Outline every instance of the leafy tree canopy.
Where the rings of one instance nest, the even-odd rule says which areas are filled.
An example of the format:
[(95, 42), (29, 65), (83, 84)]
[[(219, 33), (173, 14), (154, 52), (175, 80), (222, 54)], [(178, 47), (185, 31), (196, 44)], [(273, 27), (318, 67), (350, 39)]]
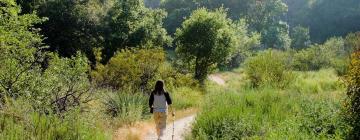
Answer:
[(183, 59), (183, 61), (194, 65), (195, 78), (203, 82), (211, 70), (212, 67), (227, 60), (236, 45), (236, 32), (234, 26), (235, 26), (231, 19), (227, 18), (226, 11), (221, 8), (214, 11), (210, 11), (204, 8), (200, 8), (202, 9), (195, 10), (189, 18), (183, 23), (181, 28), (177, 30), (175, 34), (176, 38), (177, 52), (179, 56)]

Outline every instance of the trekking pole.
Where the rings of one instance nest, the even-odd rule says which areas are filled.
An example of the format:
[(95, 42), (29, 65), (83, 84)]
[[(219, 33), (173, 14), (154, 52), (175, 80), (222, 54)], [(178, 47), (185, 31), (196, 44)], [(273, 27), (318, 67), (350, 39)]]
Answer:
[(172, 136), (172, 140), (174, 140), (175, 132), (175, 117), (174, 110), (172, 114), (173, 118), (173, 125)]

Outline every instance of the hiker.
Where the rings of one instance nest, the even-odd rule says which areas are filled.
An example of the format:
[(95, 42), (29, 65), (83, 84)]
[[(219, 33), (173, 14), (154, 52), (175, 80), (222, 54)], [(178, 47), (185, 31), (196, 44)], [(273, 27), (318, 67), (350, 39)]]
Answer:
[(174, 112), (170, 105), (172, 104), (172, 101), (170, 96), (168, 92), (165, 91), (164, 86), (164, 82), (159, 80), (159, 81), (156, 82), (155, 87), (150, 96), (149, 102), (150, 112), (153, 113), (154, 118), (155, 122), (157, 135), (159, 140), (165, 135), (166, 127), (166, 122), (167, 118), (168, 108), (169, 107), (171, 111), (173, 116), (175, 116)]

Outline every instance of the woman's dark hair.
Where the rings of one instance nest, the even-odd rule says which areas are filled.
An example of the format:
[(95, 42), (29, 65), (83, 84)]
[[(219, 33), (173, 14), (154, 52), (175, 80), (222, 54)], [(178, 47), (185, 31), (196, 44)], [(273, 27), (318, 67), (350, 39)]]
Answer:
[(164, 86), (164, 82), (160, 80), (158, 80), (155, 85), (155, 88), (153, 92), (158, 95), (161, 95), (165, 93)]

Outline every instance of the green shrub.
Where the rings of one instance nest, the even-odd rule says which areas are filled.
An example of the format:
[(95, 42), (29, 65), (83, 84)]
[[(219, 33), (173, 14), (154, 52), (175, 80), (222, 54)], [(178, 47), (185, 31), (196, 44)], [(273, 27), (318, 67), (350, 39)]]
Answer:
[(311, 70), (318, 70), (322, 68), (328, 68), (332, 67), (333, 68), (337, 71), (339, 75), (343, 75), (346, 71), (347, 70), (348, 58), (349, 54), (345, 45), (345, 43), (344, 39), (340, 38), (331, 38), (324, 43), (325, 44), (317, 45), (313, 45), (306, 49), (300, 51), (294, 54), (293, 63), (293, 68), (296, 70), (306, 71)]
[(155, 77), (158, 72), (159, 67), (165, 62), (165, 55), (163, 49), (125, 49), (120, 51), (105, 65), (98, 64), (95, 71), (92, 72), (92, 78), (99, 86), (108, 87), (125, 90), (132, 89), (138, 91), (149, 92), (152, 88), (152, 84), (156, 81)]
[(294, 54), (294, 57), (293, 66), (295, 70), (307, 71), (310, 70), (319, 70), (319, 69), (324, 67), (324, 68), (329, 65), (329, 62), (327, 58), (324, 58), (324, 56), (320, 54), (322, 53), (319, 46), (318, 45), (314, 45), (306, 49), (301, 50), (298, 52)]
[(37, 88), (42, 92), (33, 92), (31, 98), (40, 98), (41, 103), (38, 107), (48, 106), (52, 109), (57, 112), (65, 112), (70, 109), (79, 106), (92, 100), (91, 87), (90, 82), (88, 76), (90, 69), (87, 58), (78, 53), (76, 56), (69, 58), (60, 58), (56, 55), (51, 57), (51, 59), (48, 63), (48, 67), (43, 74), (41, 84), (43, 84)]
[(45, 47), (42, 43), (43, 37), (39, 34), (38, 34), (37, 30), (33, 29), (33, 25), (41, 23), (44, 20), (33, 14), (28, 14), (20, 15), (21, 8), (16, 4), (15, 0), (8, 0), (4, 1), (0, 1), (1, 8), (0, 17), (0, 53), (1, 51), (0, 60), (1, 65), (0, 68), (0, 97), (2, 101), (5, 95), (14, 98), (16, 98), (20, 96), (24, 96), (28, 95), (30, 91), (34, 90), (35, 86), (38, 85), (41, 70), (40, 67), (41, 67), (40, 62), (42, 62), (45, 54), (40, 49)]
[(324, 100), (311, 101), (310, 99), (305, 99), (307, 100), (301, 101), (300, 108), (301, 106), (301, 111), (297, 117), (300, 124), (299, 129), (308, 133), (316, 135), (321, 135), (326, 136), (329, 138), (333, 137), (337, 133), (339, 133), (339, 130), (344, 128), (344, 125), (342, 120), (341, 119), (339, 111), (340, 107), (340, 104), (335, 104), (331, 102)]
[(251, 80), (253, 87), (266, 86), (271, 86), (283, 88), (287, 86), (294, 78), (294, 75), (289, 71), (290, 69), (289, 62), (288, 62), (290, 58), (288, 54), (284, 52), (272, 50), (266, 50), (268, 51), (261, 52), (255, 56), (248, 59), (245, 63), (245, 71), (249, 79)]
[(352, 129), (348, 136), (349, 139), (359, 139), (360, 137), (360, 86), (360, 51), (357, 51), (352, 55), (352, 59), (348, 73), (345, 80), (347, 86), (347, 90), (346, 91), (347, 97), (345, 101), (345, 106), (346, 110), (345, 112), (345, 116), (349, 124), (352, 128)]
[(172, 67), (169, 63), (165, 63), (159, 67), (159, 71), (157, 74), (157, 79), (161, 79), (165, 82), (166, 86), (166, 88), (170, 90), (173, 89), (184, 87), (188, 87), (197, 88), (199, 87), (199, 84), (197, 80), (193, 79), (193, 78), (192, 74), (184, 74), (179, 72)]

